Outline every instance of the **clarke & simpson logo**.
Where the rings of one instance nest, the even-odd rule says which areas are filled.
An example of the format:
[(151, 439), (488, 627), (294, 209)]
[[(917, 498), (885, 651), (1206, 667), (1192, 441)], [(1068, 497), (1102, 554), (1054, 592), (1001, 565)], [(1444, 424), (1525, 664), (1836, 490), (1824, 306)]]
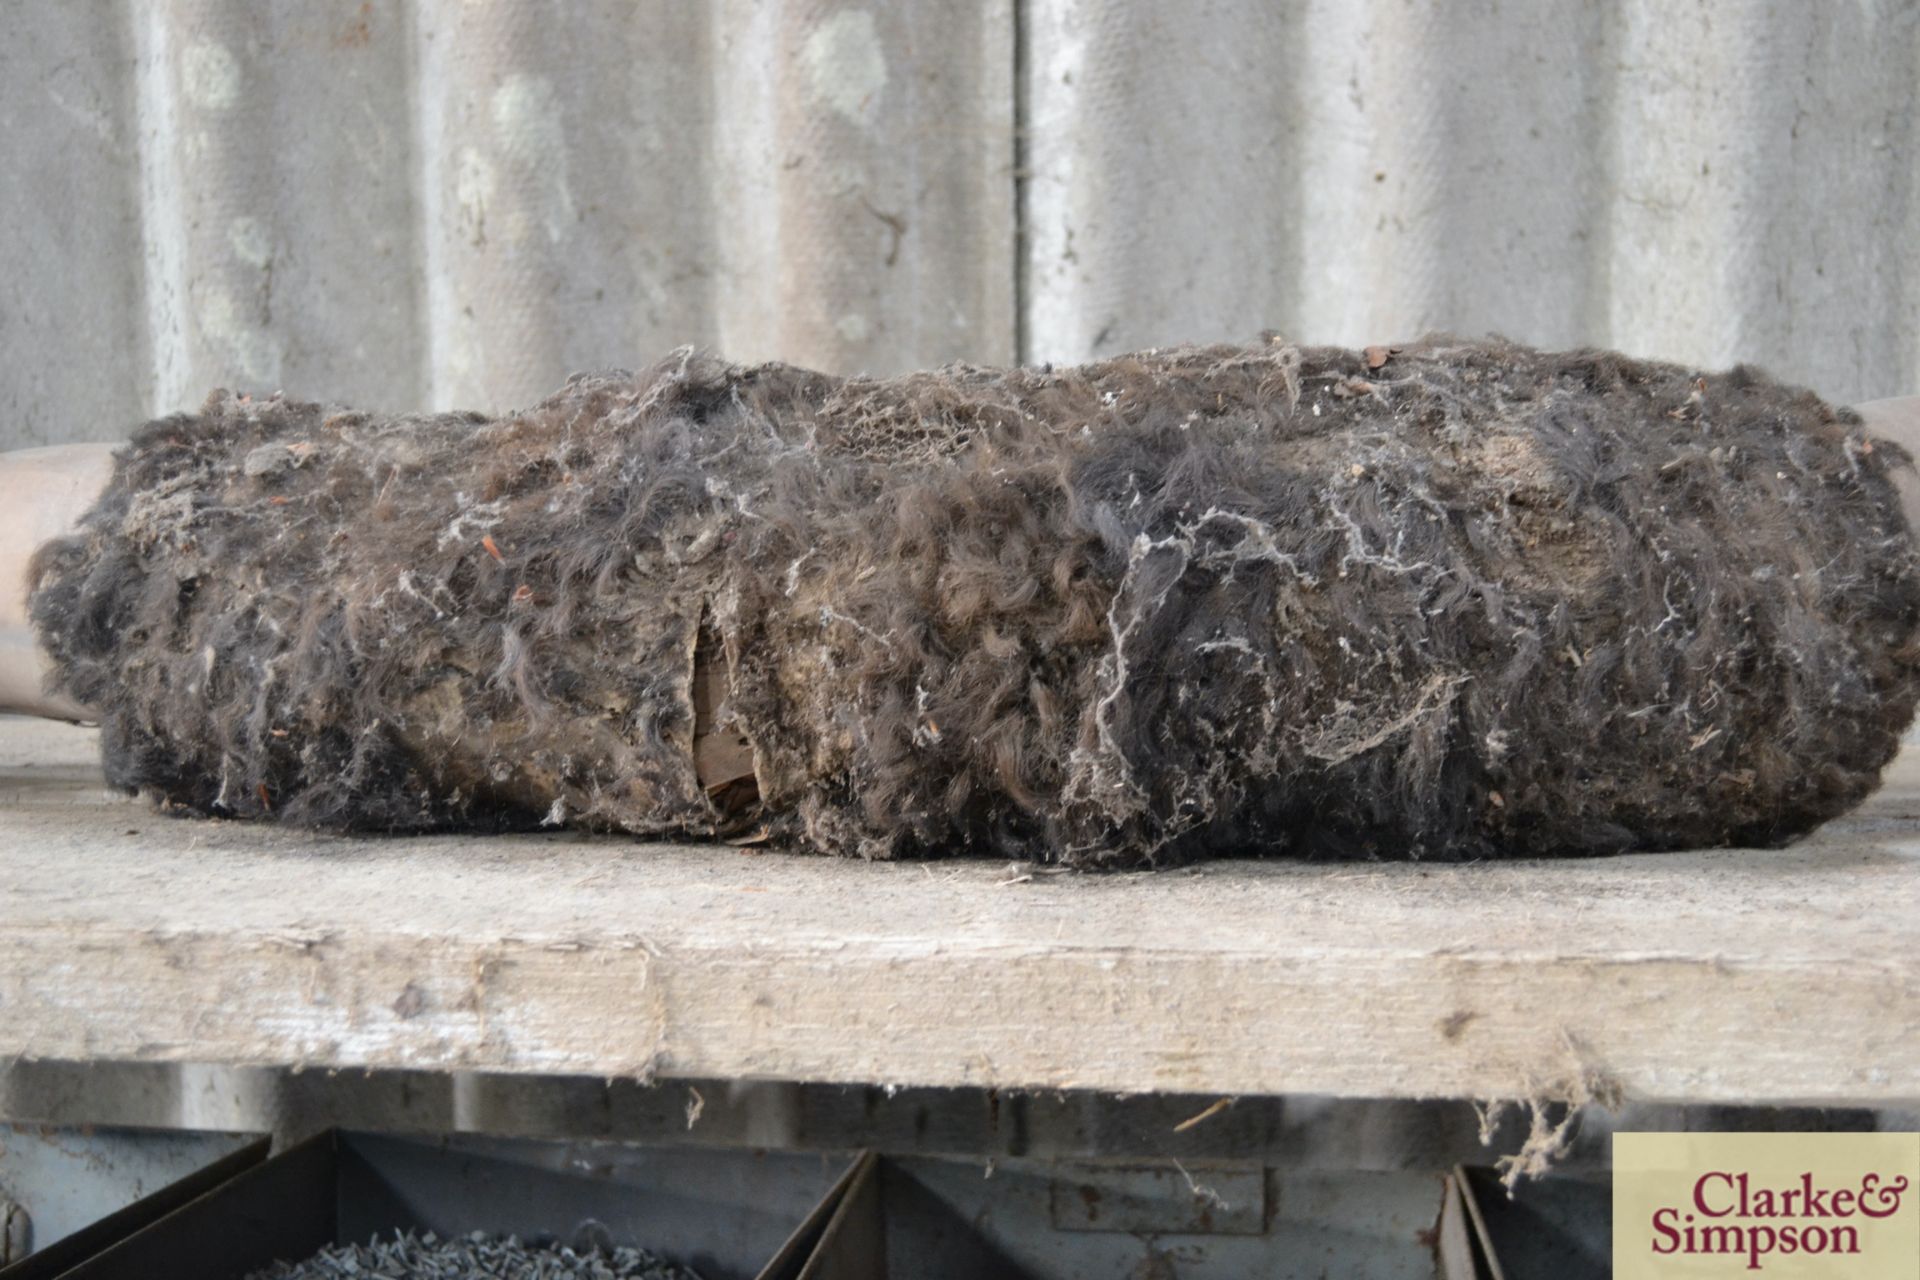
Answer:
[(1858, 1218), (1881, 1219), (1896, 1215), (1912, 1183), (1903, 1175), (1883, 1180), (1880, 1174), (1867, 1173), (1856, 1188), (1816, 1187), (1811, 1172), (1802, 1172), (1799, 1187), (1752, 1189), (1750, 1174), (1715, 1169), (1696, 1178), (1688, 1205), (1660, 1207), (1651, 1215), (1652, 1252), (1659, 1256), (1736, 1254), (1746, 1257), (1748, 1270), (1759, 1270), (1770, 1255), (1823, 1254), (1858, 1256), (1862, 1249)]
[(1920, 1134), (1866, 1133), (1735, 1133), (1629, 1134), (1614, 1134), (1614, 1275), (1623, 1278), (1765, 1275), (1769, 1277), (1847, 1277), (1851, 1280), (1920, 1276)]

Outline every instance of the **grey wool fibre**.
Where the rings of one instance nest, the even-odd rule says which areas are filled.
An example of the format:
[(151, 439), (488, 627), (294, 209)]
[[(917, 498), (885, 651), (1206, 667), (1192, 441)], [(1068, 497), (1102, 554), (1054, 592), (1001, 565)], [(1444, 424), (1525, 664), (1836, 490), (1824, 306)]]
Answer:
[(735, 837), (868, 857), (973, 852), (1082, 864), (1138, 865), (1224, 855), (1453, 858), (1784, 843), (1856, 804), (1875, 787), (1915, 707), (1920, 567), (1892, 480), (1905, 455), (1865, 435), (1855, 415), (1745, 366), (1714, 375), (1618, 355), (1437, 338), (1367, 353), (1280, 343), (1149, 351), (1070, 369), (943, 369), (876, 381), (678, 353), (645, 372), (580, 376), (520, 414), (398, 417), (216, 392), (200, 412), (148, 423), (121, 453), (112, 484), (76, 536), (41, 549), (31, 608), (61, 689), (100, 711), (109, 781), (187, 810), (349, 830), (522, 829), (558, 822), (637, 833)]

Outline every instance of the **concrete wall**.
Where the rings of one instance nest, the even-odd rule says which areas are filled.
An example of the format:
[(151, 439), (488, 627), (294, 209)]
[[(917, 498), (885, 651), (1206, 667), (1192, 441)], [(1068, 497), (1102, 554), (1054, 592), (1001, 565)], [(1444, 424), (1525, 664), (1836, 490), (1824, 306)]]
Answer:
[(985, 0), (962, 4), (794, 0), (364, 4), (356, 0), (27, 0), (0, 9), (0, 446), (116, 436), (144, 416), (193, 406), (216, 384), (388, 407), (510, 407), (544, 395), (576, 367), (641, 364), (684, 341), (841, 370), (884, 372), (941, 361), (1074, 360), (1142, 345), (1280, 331), (1306, 341), (1383, 342), (1433, 328), (1498, 332), (1544, 344), (1602, 343), (1709, 366), (1750, 359), (1843, 400), (1920, 390), (1920, 211), (1915, 104), (1920, 88), (1920, 2), (1719, 0)]

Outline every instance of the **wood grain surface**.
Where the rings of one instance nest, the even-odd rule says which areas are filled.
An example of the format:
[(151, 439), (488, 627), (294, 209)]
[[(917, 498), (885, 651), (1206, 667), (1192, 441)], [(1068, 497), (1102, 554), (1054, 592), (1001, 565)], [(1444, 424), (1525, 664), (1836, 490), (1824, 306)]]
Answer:
[(1920, 763), (1907, 756), (1864, 810), (1795, 847), (1498, 865), (1225, 863), (1144, 875), (1058, 874), (994, 861), (872, 864), (561, 833), (521, 838), (337, 839), (242, 823), (172, 819), (102, 788), (89, 730), (0, 719), (0, 1057), (776, 1079), (880, 1084), (1401, 1097), (1509, 1097), (1901, 1105), (1920, 1099)]

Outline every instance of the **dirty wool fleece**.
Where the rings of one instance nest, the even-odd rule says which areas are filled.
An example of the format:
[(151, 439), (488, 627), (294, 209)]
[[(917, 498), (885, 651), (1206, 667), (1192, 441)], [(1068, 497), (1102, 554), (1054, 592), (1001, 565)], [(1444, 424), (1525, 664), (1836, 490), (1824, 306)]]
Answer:
[(647, 372), (584, 375), (522, 414), (396, 417), (216, 392), (202, 410), (140, 429), (80, 535), (42, 549), (31, 606), (62, 690), (100, 710), (109, 780), (189, 810), (351, 830), (510, 829), (560, 822), (638, 833), (734, 836), (869, 857), (973, 851), (1085, 864), (1150, 864), (1211, 855), (1483, 857), (1782, 843), (1870, 793), (1915, 709), (1920, 568), (1890, 475), (1905, 457), (1864, 435), (1854, 415), (1746, 367), (1714, 375), (1597, 351), (1547, 354), (1505, 343), (1435, 340), (1367, 353), (1281, 344), (1154, 350), (1069, 369), (950, 368), (876, 381), (678, 353)]

